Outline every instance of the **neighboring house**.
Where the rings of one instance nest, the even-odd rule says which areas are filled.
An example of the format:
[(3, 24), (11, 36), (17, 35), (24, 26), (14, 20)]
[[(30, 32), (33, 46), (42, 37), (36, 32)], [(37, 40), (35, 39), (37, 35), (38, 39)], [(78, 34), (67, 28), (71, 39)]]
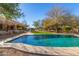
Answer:
[(3, 31), (14, 30), (25, 30), (26, 28), (26, 26), (24, 24), (17, 22), (13, 20), (6, 20), (4, 17), (0, 16), (0, 31), (3, 30)]
[(79, 33), (79, 29), (78, 28), (74, 28), (73, 31), (75, 33)]

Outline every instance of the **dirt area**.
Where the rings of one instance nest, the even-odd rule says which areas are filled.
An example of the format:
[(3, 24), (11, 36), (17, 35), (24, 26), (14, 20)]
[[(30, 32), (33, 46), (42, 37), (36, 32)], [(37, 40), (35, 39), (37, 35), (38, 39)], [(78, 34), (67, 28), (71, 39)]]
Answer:
[(0, 47), (0, 56), (41, 56), (43, 55), (31, 53), (22, 51), (12, 48), (7, 48), (3, 47), (5, 48)]

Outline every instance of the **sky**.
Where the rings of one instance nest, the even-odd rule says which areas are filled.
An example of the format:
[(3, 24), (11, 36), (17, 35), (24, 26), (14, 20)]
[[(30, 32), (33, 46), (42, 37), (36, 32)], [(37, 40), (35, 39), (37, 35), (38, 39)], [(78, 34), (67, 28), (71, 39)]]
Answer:
[(43, 18), (47, 17), (47, 15), (48, 11), (49, 11), (56, 6), (62, 7), (63, 9), (67, 9), (74, 15), (79, 16), (79, 4), (77, 3), (22, 3), (21, 5), (20, 3), (20, 8), (23, 13), (24, 13), (24, 17), (19, 18), (18, 21), (21, 22), (27, 22), (27, 24), (31, 27), (33, 27), (33, 22), (35, 21), (45, 19)]

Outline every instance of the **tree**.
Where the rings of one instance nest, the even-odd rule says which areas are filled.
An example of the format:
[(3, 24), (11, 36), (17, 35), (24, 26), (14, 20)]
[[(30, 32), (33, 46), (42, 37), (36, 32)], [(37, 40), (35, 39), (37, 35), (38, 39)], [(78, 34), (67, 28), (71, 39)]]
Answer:
[(71, 20), (71, 24), (72, 28), (77, 28), (78, 24), (79, 21), (78, 21), (77, 17), (73, 16), (72, 16)]
[(21, 16), (23, 16), (23, 14), (20, 9), (19, 6), (19, 4), (17, 3), (1, 3), (0, 6), (0, 15), (4, 15), (6, 18), (7, 19), (15, 19)]
[[(46, 19), (44, 23), (44, 25), (45, 27), (55, 29), (56, 31), (57, 32), (59, 28), (62, 28), (60, 27), (64, 24), (63, 21), (64, 23), (64, 18), (67, 17), (68, 16), (68, 12), (58, 7), (57, 7), (53, 8), (53, 9), (49, 11), (47, 15), (48, 15), (48, 20)], [(64, 17), (64, 16), (65, 16), (66, 17)]]
[(27, 28), (28, 26), (27, 21), (25, 20), (23, 20), (22, 22)]
[(39, 28), (39, 21), (34, 21), (34, 24), (33, 24), (35, 28)]
[(33, 25), (34, 25), (34, 26), (37, 30), (42, 31), (43, 29), (43, 22), (42, 24), (43, 20), (37, 20), (39, 21), (35, 21)]
[(49, 18), (54, 18), (52, 19), (59, 18), (62, 16), (66, 16), (70, 15), (70, 12), (62, 8), (58, 7), (55, 7), (51, 9), (47, 14)]
[(67, 30), (67, 32), (72, 30), (70, 29), (76, 27), (79, 25), (79, 22), (76, 16), (71, 15), (71, 13), (67, 10), (61, 9), (63, 8), (56, 7), (54, 8), (50, 11), (49, 11), (47, 15), (48, 15), (48, 19), (47, 17), (43, 22), (43, 27), (46, 29), (50, 29), (48, 30), (53, 29), (57, 32), (60, 30), (64, 30), (62, 31), (66, 30), (65, 31)]

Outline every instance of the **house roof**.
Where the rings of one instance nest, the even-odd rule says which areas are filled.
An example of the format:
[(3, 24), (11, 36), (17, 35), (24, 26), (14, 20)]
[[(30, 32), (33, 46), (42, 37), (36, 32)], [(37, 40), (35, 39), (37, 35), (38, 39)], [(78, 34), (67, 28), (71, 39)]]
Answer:
[(6, 18), (2, 16), (0, 16), (0, 24), (4, 24), (11, 25), (18, 25), (23, 26), (25, 25), (14, 20), (6, 20)]

